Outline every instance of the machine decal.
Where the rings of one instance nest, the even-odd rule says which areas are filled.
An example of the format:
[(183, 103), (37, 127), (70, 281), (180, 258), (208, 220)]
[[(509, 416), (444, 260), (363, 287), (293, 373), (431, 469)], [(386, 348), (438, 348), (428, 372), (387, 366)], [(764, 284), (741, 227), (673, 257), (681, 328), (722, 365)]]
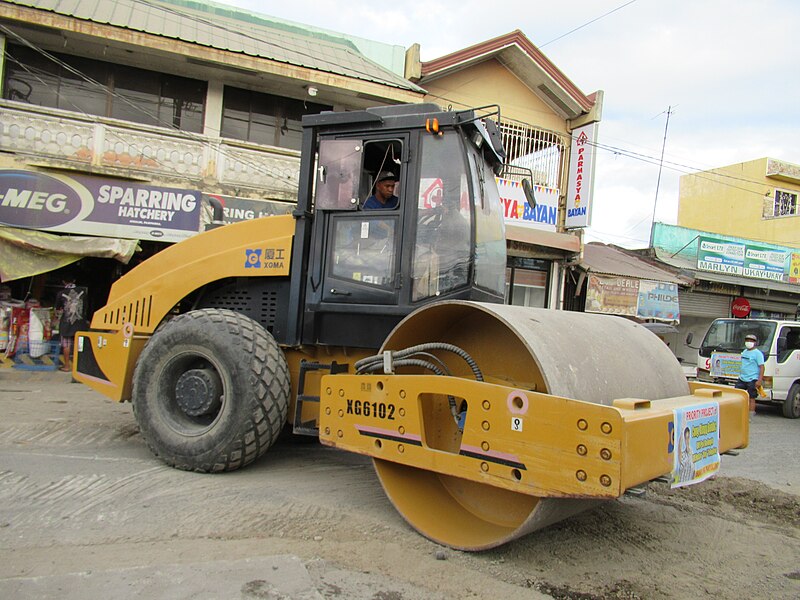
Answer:
[(395, 405), (391, 403), (375, 402), (347, 399), (347, 414), (390, 420), (395, 420), (395, 413), (396, 409)]
[(263, 249), (245, 249), (245, 268), (266, 269), (284, 269), (286, 256), (284, 248), (267, 248)]
[(525, 465), (519, 461), (519, 457), (515, 455), (494, 451), (485, 451), (479, 447), (468, 445), (462, 445), (459, 453), (460, 455), (487, 461), (524, 470), (527, 470)]
[(356, 425), (356, 429), (358, 430), (360, 435), (364, 436), (377, 438), (400, 442), (418, 446), (422, 446), (421, 436), (414, 434), (400, 434), (396, 431), (359, 425)]
[(246, 255), (245, 268), (261, 268), (261, 249), (246, 249), (245, 251)]

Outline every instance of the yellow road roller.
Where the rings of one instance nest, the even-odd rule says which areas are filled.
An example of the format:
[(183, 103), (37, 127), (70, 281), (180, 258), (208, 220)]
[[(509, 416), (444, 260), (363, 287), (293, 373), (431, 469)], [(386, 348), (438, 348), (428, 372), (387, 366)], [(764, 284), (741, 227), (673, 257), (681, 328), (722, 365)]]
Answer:
[[(76, 334), (74, 377), (116, 401), (130, 401), (143, 437), (155, 455), (175, 468), (205, 472), (231, 471), (261, 458), (285, 427), (300, 435), (318, 436), (324, 444), (371, 456), (382, 485), (397, 510), (424, 536), (451, 547), (475, 551), (498, 546), (656, 478), (670, 477), (676, 486), (698, 482), (717, 472), (720, 454), (748, 445), (747, 394), (727, 387), (687, 383), (670, 349), (645, 328), (623, 318), (503, 305), (506, 256), (501, 204), (494, 177), (504, 170), (504, 153), (491, 115), (477, 111), (443, 111), (431, 103), (304, 116), (298, 201), (294, 213), (215, 227), (164, 250), (131, 270), (113, 285), (107, 304), (93, 315), (90, 330)], [(530, 203), (535, 204), (527, 178), (521, 182)]]

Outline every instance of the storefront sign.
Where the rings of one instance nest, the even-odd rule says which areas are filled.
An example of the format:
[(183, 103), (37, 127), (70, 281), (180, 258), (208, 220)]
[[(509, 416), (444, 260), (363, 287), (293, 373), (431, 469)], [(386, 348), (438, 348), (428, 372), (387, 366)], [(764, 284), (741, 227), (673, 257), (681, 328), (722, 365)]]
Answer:
[(677, 284), (646, 280), (631, 279), (622, 277), (616, 278), (589, 275), (585, 311), (590, 312), (621, 315), (643, 319), (671, 322), (679, 322), (680, 318)]
[(748, 316), (751, 311), (751, 306), (749, 301), (746, 298), (740, 297), (733, 300), (731, 307), (731, 312), (732, 316), (739, 318), (743, 318)]
[(16, 227), (107, 237), (156, 240), (170, 242), (180, 241), (197, 233), (199, 228), (201, 205), (199, 191), (152, 186), (119, 180), (76, 175), (48, 174), (30, 171), (0, 169), (0, 223)]
[(295, 208), (295, 204), (277, 201), (248, 199), (223, 195), (202, 193), (203, 206), (209, 206), (208, 213), (203, 215), (202, 219), (203, 223), (210, 223), (213, 216), (209, 203), (209, 198), (217, 199), (223, 205), (223, 221), (227, 224), (274, 215), (289, 214)]
[(741, 275), (744, 266), (745, 248), (744, 244), (723, 241), (712, 238), (700, 237), (698, 242), (697, 263), (698, 269), (736, 275)]
[(745, 260), (743, 271), (744, 276), (749, 277), (782, 281), (784, 273), (787, 256), (786, 252), (773, 250), (765, 247), (755, 246), (749, 244), (746, 245)]
[(677, 284), (646, 280), (641, 280), (639, 286), (639, 290), (637, 310), (637, 317), (644, 319), (652, 319), (671, 322), (676, 322), (680, 320)]
[(594, 275), (589, 275), (585, 311), (590, 312), (621, 315), (635, 317), (637, 308), (640, 280), (636, 279), (602, 277)]
[(597, 122), (575, 129), (572, 133), (572, 138), (567, 196), (567, 212), (565, 224), (566, 228), (575, 228), (588, 227), (591, 222), (591, 214), (595, 158), (596, 148), (594, 144), (597, 132)]
[(726, 241), (716, 238), (700, 237), (698, 242), (697, 261), (698, 270), (709, 271), (752, 278), (784, 281), (788, 257), (787, 252), (757, 245)]
[(791, 255), (788, 282), (796, 284), (800, 284), (800, 254), (796, 253), (792, 253)]
[(499, 193), (506, 223), (526, 226), (532, 228), (550, 231), (556, 231), (559, 190), (555, 188), (550, 188), (536, 185), (532, 186), (537, 207), (531, 208), (525, 197), (521, 183), (501, 178), (496, 178)]

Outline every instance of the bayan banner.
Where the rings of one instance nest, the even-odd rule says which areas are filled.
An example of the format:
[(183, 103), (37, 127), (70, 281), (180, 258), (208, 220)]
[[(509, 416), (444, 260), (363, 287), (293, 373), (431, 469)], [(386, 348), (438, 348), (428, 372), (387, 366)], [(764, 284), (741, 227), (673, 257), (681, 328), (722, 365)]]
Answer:
[(526, 199), (521, 183), (503, 178), (496, 178), (499, 193), (506, 223), (525, 226), (548, 231), (556, 231), (559, 193), (558, 189), (536, 185), (532, 186), (536, 204), (536, 208), (531, 208)]
[(198, 232), (201, 212), (200, 192), (196, 191), (145, 185), (131, 182), (79, 175), (70, 176), (19, 170), (0, 169), (0, 224), (23, 228), (107, 237), (141, 239), (174, 242), (190, 237)]

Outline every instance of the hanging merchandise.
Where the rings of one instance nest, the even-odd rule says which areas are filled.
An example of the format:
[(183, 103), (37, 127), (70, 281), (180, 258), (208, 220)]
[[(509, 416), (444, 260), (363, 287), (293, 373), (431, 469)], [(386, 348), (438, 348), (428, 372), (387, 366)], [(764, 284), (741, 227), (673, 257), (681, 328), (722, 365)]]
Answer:
[(33, 358), (38, 358), (48, 353), (51, 347), (52, 327), (52, 320), (53, 310), (50, 308), (31, 308), (29, 318), (29, 355)]

